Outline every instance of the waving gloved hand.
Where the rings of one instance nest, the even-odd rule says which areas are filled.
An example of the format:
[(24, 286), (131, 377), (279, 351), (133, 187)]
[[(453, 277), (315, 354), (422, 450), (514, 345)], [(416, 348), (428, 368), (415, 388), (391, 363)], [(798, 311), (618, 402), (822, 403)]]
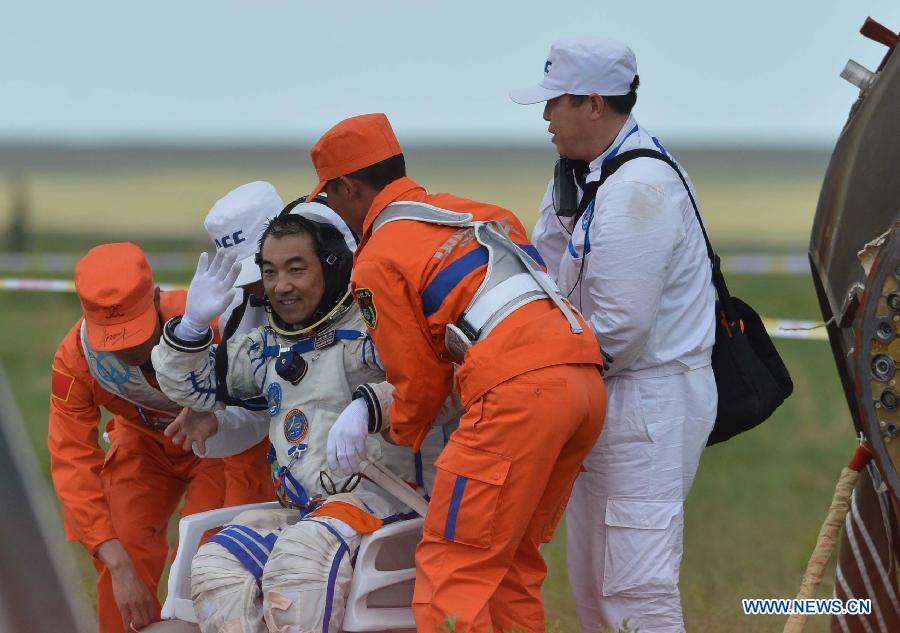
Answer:
[(225, 311), (232, 302), (236, 292), (233, 287), (241, 268), (240, 262), (236, 262), (236, 253), (225, 249), (218, 249), (211, 263), (207, 265), (208, 257), (206, 252), (201, 253), (195, 274), (189, 286), (184, 317), (174, 333), (182, 338), (195, 339), (200, 336), (182, 336), (182, 334), (201, 334), (206, 332), (211, 322)]
[(329, 432), (327, 443), (327, 460), (331, 470), (349, 475), (358, 472), (360, 461), (366, 459), (366, 438), (368, 434), (369, 417), (367, 405), (363, 399), (358, 398), (352, 401), (341, 413)]

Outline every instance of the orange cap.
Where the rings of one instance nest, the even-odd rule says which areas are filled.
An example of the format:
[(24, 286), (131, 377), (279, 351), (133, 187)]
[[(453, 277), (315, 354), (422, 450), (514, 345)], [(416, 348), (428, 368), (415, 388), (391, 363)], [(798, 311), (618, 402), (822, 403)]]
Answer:
[(81, 303), (86, 323), (89, 344), (96, 351), (116, 351), (133, 347), (144, 343), (155, 333), (158, 316), (154, 300), (155, 288), (150, 268), (142, 249), (131, 243), (113, 243), (93, 247), (75, 266), (75, 287)]
[(319, 179), (318, 184), (307, 199), (311, 200), (322, 191), (328, 181), (372, 165), (403, 152), (386, 115), (380, 113), (357, 116), (343, 120), (324, 133), (310, 151), (311, 158)]

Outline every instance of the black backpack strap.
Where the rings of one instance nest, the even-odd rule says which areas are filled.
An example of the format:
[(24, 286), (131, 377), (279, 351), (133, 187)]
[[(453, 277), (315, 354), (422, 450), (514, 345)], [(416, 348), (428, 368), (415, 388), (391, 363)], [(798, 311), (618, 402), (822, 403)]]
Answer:
[(575, 215), (576, 221), (581, 217), (595, 197), (598, 190), (606, 181), (611, 176), (626, 162), (635, 158), (644, 157), (651, 157), (665, 160), (677, 169), (674, 164), (664, 155), (654, 150), (644, 149), (635, 149), (618, 154), (604, 162), (601, 167), (600, 178), (595, 181), (585, 183), (581, 182), (583, 194)]
[(601, 167), (600, 179), (585, 184), (582, 198), (575, 215), (576, 219), (580, 217), (594, 199), (598, 190), (624, 163), (637, 158), (652, 158), (667, 163), (678, 175), (688, 195), (704, 239), (708, 257), (710, 261), (712, 270), (712, 278), (719, 300), (720, 307), (729, 323), (735, 323), (738, 319), (737, 313), (732, 304), (730, 294), (721, 271), (720, 258), (713, 250), (704, 224), (694, 197), (685, 177), (676, 163), (667, 155), (656, 150), (641, 148), (622, 152), (604, 162)]
[(217, 347), (215, 353), (216, 399), (229, 406), (236, 406), (251, 410), (261, 410), (268, 407), (267, 401), (262, 395), (246, 400), (235, 398), (228, 392), (227, 383), (228, 363), (227, 342), (234, 334), (244, 315), (251, 296), (245, 289), (241, 304), (233, 310), (222, 332), (221, 341)]
[(251, 294), (245, 290), (243, 290), (243, 295), (241, 304), (231, 313), (222, 332), (221, 340), (224, 342), (231, 338), (234, 334), (245, 313), (251, 297)]

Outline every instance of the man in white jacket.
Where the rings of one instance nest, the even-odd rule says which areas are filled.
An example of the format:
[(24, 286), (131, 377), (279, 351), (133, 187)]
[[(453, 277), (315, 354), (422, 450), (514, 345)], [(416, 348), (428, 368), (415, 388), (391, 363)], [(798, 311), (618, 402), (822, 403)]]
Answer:
[[(190, 288), (184, 317), (167, 322), (161, 344), (154, 349), (161, 388), (176, 401), (199, 410), (214, 410), (225, 397), (244, 399), (264, 394), (268, 404), (272, 475), (283, 510), (242, 514), (202, 546), (192, 563), (192, 595), (202, 631), (252, 632), (298, 630), (339, 631), (352, 572), (351, 561), (363, 535), (388, 522), (409, 516), (409, 508), (355, 474), (347, 477), (329, 468), (325, 451), (330, 429), (338, 419), (366, 420), (374, 409), (381, 415), (390, 406), (391, 390), (349, 289), (352, 238), (341, 221), (321, 204), (301, 203), (269, 224), (262, 237), (258, 259), (266, 294), (269, 324), (230, 338), (224, 360), (210, 345), (208, 322), (232, 300), (237, 268), (232, 266), (233, 258), (220, 250), (208, 268), (203, 255)], [(442, 448), (442, 429), (434, 429), (419, 454), (385, 442), (379, 434), (363, 435), (363, 452), (427, 494), (433, 475), (433, 463)]]
[[(259, 269), (254, 260), (259, 240), (267, 223), (281, 212), (284, 205), (274, 186), (269, 182), (257, 181), (239, 186), (218, 200), (211, 208), (204, 221), (204, 226), (215, 249), (232, 253), (241, 264), (241, 271), (234, 284), (235, 298), (219, 318), (219, 328), (223, 338), (245, 333), (267, 324), (267, 314), (263, 306), (264, 290)], [(202, 457), (228, 457), (244, 451), (263, 452), (258, 462), (263, 470), (268, 470), (267, 461), (269, 416), (264, 398), (257, 402), (248, 402), (241, 406), (230, 406), (213, 412), (185, 410), (164, 432), (172, 441)], [(267, 490), (272, 489), (267, 475)], [(252, 460), (247, 460), (248, 468)]]
[(567, 510), (568, 568), (583, 630), (594, 632), (601, 626), (615, 629), (625, 619), (645, 633), (684, 631), (678, 581), (682, 551), (683, 507), (716, 414), (717, 393), (710, 361), (714, 337), (714, 292), (705, 243), (687, 191), (674, 167), (647, 156), (625, 162), (599, 189), (580, 217), (560, 215), (556, 206), (561, 189), (576, 182), (578, 200), (586, 182), (597, 181), (605, 164), (620, 153), (637, 148), (653, 149), (670, 156), (659, 140), (638, 124), (631, 114), (639, 81), (634, 54), (627, 46), (612, 40), (580, 37), (561, 39), (552, 45), (541, 84), (509, 93), (514, 102), (525, 104), (545, 102), (544, 115), (560, 155), (583, 165), (549, 184), (532, 240), (560, 288), (582, 312), (611, 361), (605, 376), (608, 390), (607, 424), (575, 485)]

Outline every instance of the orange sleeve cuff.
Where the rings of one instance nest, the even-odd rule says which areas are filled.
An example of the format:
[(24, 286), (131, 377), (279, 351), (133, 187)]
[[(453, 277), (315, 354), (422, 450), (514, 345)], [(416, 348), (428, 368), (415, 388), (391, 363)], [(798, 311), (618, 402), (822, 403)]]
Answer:
[(93, 529), (90, 535), (83, 536), (77, 539), (85, 548), (92, 557), (96, 557), (97, 551), (102, 544), (107, 541), (118, 538), (111, 526), (104, 528)]

